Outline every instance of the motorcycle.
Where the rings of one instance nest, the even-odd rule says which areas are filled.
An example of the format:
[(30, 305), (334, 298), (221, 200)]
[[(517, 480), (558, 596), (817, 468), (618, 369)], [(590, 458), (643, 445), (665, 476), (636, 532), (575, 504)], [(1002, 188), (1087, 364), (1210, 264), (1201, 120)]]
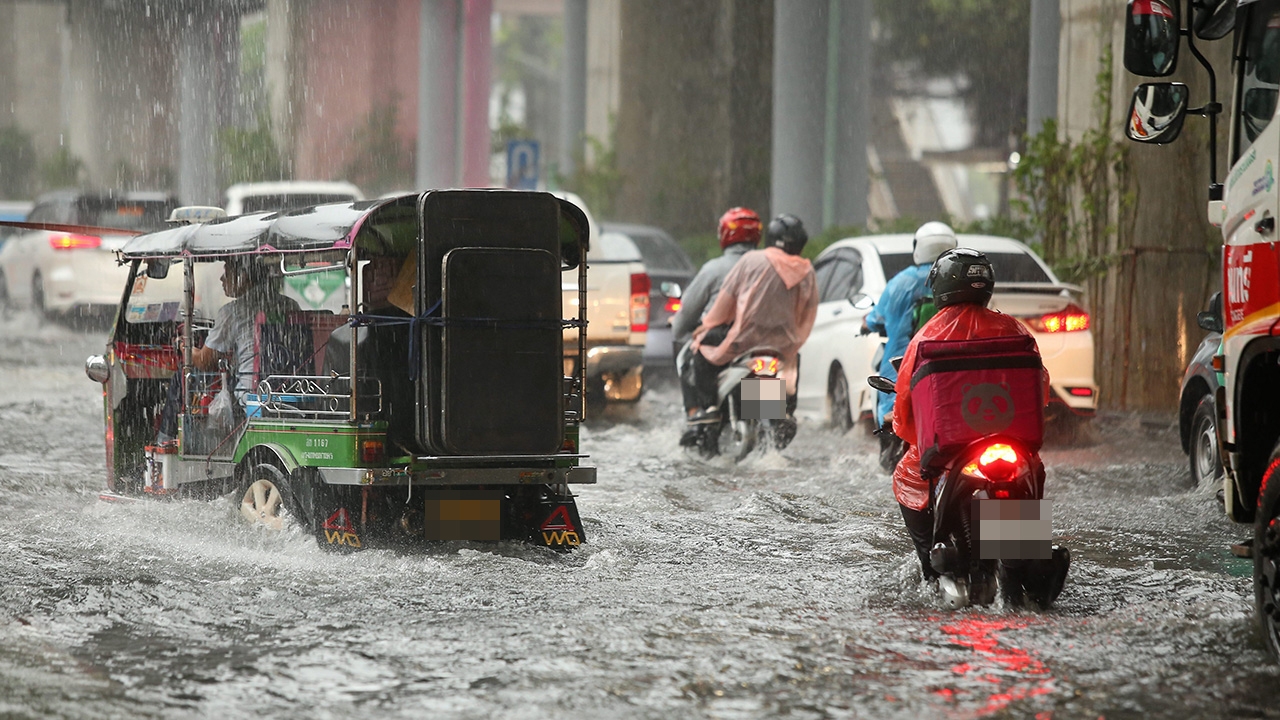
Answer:
[[(917, 405), (917, 427), (928, 448), (921, 454), (921, 475), (930, 483), (929, 497), (933, 520), (930, 566), (940, 574), (939, 587), (945, 606), (956, 609), (972, 604), (990, 605), (999, 591), (1006, 605), (1048, 607), (1062, 591), (1070, 562), (1070, 550), (1052, 542), (1051, 509), (1044, 497), (1044, 469), (1034, 440), (1042, 433), (1041, 394), (1033, 393), (1039, 403), (1023, 402), (1026, 414), (1016, 413), (1018, 392), (1005, 382), (983, 383), (978, 380), (963, 384), (963, 397), (956, 391), (955, 412), (967, 425), (967, 435), (946, 426), (951, 417), (925, 417), (948, 412), (941, 404)], [(878, 391), (893, 391), (893, 382), (881, 376), (871, 376), (867, 382)], [(937, 442), (938, 432), (952, 432), (951, 442)], [(952, 362), (962, 353), (951, 349), (943, 360)], [(941, 427), (941, 431), (919, 429), (926, 425)], [(1034, 427), (1029, 430), (1018, 425), (1018, 419)], [(1029, 369), (1012, 363), (1013, 368)]]
[[(740, 462), (758, 447), (768, 447), (770, 443), (778, 450), (784, 449), (795, 436), (797, 424), (789, 412), (783, 412), (785, 404), (785, 381), (781, 376), (784, 365), (779, 352), (771, 348), (754, 348), (738, 356), (719, 373), (718, 380), (719, 421), (697, 426), (692, 444), (705, 459), (725, 454)], [(691, 372), (692, 354), (691, 343), (686, 343), (677, 356), (677, 365), (683, 379)], [(744, 384), (758, 380), (757, 397), (773, 397), (774, 403), (750, 398), (744, 403)]]
[[(873, 431), (879, 441), (879, 464), (884, 471), (891, 474), (907, 450), (906, 445), (892, 430), (892, 421), (887, 415), (882, 424)], [(873, 358), (872, 371), (876, 372), (880, 367), (886, 346), (883, 341)], [(889, 360), (896, 371), (899, 366), (903, 357), (898, 356)], [(893, 395), (894, 389), (891, 379), (888, 392)]]

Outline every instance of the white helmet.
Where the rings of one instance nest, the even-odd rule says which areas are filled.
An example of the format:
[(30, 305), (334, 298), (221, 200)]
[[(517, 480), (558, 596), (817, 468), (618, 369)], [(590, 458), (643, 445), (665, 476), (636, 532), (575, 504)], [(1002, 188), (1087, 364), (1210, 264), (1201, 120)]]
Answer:
[(947, 224), (935, 221), (925, 223), (914, 234), (912, 255), (914, 265), (931, 264), (944, 252), (957, 247), (958, 243), (955, 233)]

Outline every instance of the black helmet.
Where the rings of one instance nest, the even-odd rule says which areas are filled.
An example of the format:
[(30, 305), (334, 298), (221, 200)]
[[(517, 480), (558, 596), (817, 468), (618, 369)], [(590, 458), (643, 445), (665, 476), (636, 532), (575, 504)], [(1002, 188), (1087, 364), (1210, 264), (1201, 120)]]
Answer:
[(766, 245), (780, 248), (789, 254), (799, 255), (807, 242), (808, 235), (800, 219), (792, 214), (780, 214), (771, 221), (768, 227)]
[(935, 306), (939, 308), (962, 303), (970, 303), (986, 306), (993, 294), (995, 281), (992, 265), (984, 254), (970, 248), (957, 248), (943, 252), (932, 265), (928, 278), (928, 284), (933, 294)]

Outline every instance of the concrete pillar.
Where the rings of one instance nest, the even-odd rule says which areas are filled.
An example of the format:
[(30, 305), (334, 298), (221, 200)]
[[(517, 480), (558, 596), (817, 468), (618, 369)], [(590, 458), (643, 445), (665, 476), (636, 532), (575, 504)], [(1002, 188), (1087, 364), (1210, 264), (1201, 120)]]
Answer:
[(770, 217), (784, 212), (798, 215), (810, 229), (820, 228), (823, 216), (823, 183), (827, 61), (828, 3), (810, 0), (775, 0), (774, 23), (772, 164)]
[(178, 192), (182, 203), (218, 205), (220, 201), (214, 164), (218, 91), (216, 69), (219, 60), (210, 28), (214, 20), (211, 14), (199, 13), (194, 5), (179, 29), (175, 86), (178, 103), (179, 169), (178, 176)]
[(583, 141), (586, 125), (587, 45), (587, 0), (564, 0), (564, 62), (562, 92), (560, 151), (558, 161), (560, 174), (568, 178), (574, 174), (576, 159), (583, 149)]
[[(619, 86), (620, 82), (619, 54), (621, 37), (620, 13), (621, 9), (620, 0), (593, 0), (588, 16), (587, 89), (586, 97), (590, 99), (585, 105), (585, 134), (609, 143), (613, 137), (613, 118), (617, 114), (620, 102)], [(587, 147), (587, 162), (594, 162)]]
[(460, 176), (461, 184), (468, 187), (487, 187), (491, 185), (490, 170), (490, 146), (489, 101), (492, 84), (492, 54), (491, 25), (493, 10), (493, 0), (466, 0), (463, 40), (464, 44), (462, 83), (463, 114), (460, 133), (463, 147), (462, 166)]
[(865, 227), (868, 219), (869, 178), (867, 148), (869, 141), (871, 95), (870, 90), (871, 47), (870, 28), (872, 17), (871, 0), (838, 0), (841, 4), (839, 30), (840, 44), (838, 70), (838, 95), (835, 145), (826, 149), (834, 158), (834, 204), (823, 214), (831, 219), (827, 226)]
[(1059, 0), (1031, 0), (1028, 87), (1027, 133), (1032, 136), (1040, 132), (1045, 120), (1057, 118), (1059, 41), (1061, 26)]
[(419, 44), (418, 115), (416, 185), (419, 190), (456, 186), (457, 144), (457, 28), (459, 17), (459, 0), (421, 0)]

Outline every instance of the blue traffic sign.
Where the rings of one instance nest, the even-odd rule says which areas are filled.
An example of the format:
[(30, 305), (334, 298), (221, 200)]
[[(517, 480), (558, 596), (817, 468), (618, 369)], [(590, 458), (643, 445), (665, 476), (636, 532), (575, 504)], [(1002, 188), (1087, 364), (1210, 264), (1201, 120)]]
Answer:
[(539, 178), (539, 143), (535, 140), (510, 140), (507, 144), (507, 187), (516, 189), (537, 190)]

